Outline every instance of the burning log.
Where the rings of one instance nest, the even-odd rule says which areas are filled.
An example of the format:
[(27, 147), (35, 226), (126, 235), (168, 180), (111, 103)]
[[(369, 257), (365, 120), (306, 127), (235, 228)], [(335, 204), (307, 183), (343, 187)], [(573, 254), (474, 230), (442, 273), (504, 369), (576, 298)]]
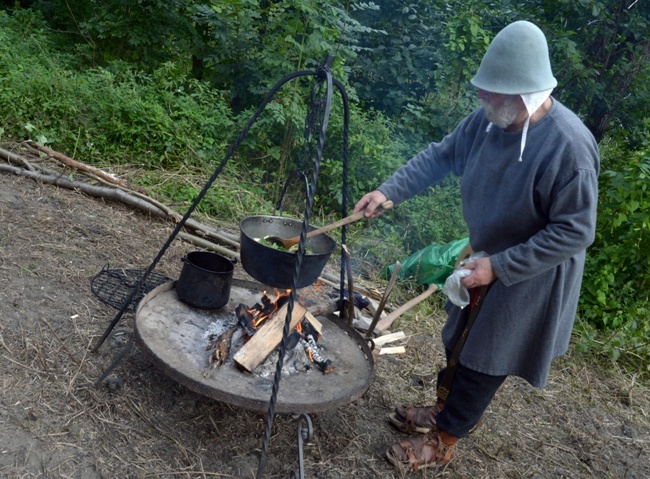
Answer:
[(323, 358), (317, 345), (315, 337), (311, 334), (306, 334), (300, 341), (305, 350), (312, 361), (324, 374), (331, 373), (333, 369), (331, 360)]
[(210, 354), (208, 362), (209, 363), (208, 367), (204, 373), (204, 377), (207, 378), (211, 374), (212, 370), (223, 365), (228, 360), (232, 337), (239, 325), (235, 325), (212, 340), (206, 348), (206, 350), (214, 349), (214, 351)]
[[(240, 348), (233, 358), (236, 365), (246, 371), (251, 372), (266, 359), (269, 354), (281, 343), (285, 319), (287, 314), (288, 304), (286, 304), (263, 322), (249, 341)], [(294, 329), (298, 323), (302, 321), (307, 311), (304, 307), (295, 301), (290, 324), (290, 330)]]
[[(322, 323), (310, 312), (308, 310), (305, 316), (305, 319), (308, 323), (316, 332), (318, 337), (322, 336)], [(303, 323), (304, 325), (304, 320)]]
[(238, 319), (238, 324), (243, 330), (246, 335), (250, 337), (255, 334), (254, 324), (254, 320), (253, 315), (246, 305), (240, 303), (235, 309), (235, 313)]

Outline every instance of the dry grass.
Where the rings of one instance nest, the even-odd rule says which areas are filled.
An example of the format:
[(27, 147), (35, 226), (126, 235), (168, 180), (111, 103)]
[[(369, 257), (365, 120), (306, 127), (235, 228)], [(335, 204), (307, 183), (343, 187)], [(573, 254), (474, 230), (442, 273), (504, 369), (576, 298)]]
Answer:
[[(135, 347), (114, 373), (124, 384), (122, 389), (94, 388), (94, 384), (119, 351), (108, 342), (96, 353), (88, 352), (116, 313), (90, 293), (89, 279), (105, 265), (139, 269), (148, 266), (171, 231), (171, 227), (117, 205), (3, 174), (0, 178), (0, 304), (2, 314), (0, 322), (0, 478), (255, 478), (260, 456), (265, 414), (231, 407), (189, 391), (152, 366), (150, 359)], [(536, 391), (520, 380), (509, 379), (487, 412), (483, 426), (460, 445), (457, 459), (446, 470), (416, 472), (412, 477), (477, 478), (648, 478), (650, 443), (650, 390), (638, 377), (594, 364), (572, 353), (556, 363), (547, 389)], [(385, 450), (402, 436), (388, 427), (385, 416), (397, 404), (431, 400), (435, 391), (435, 375), (444, 362), (439, 336), (443, 316), (436, 300), (415, 308), (393, 326), (406, 332), (406, 354), (379, 358), (369, 390), (360, 400), (340, 408), (312, 415), (316, 435), (305, 448), (306, 476), (327, 479), (357, 478), (390, 479), (401, 477), (384, 458)], [(276, 417), (264, 477), (286, 477), (297, 465), (296, 420), (287, 414)], [(181, 256), (194, 248), (176, 240), (157, 268), (169, 277), (178, 277)], [(394, 297), (402, 299), (417, 292), (402, 288)], [(134, 317), (126, 315), (120, 326), (131, 329)]]

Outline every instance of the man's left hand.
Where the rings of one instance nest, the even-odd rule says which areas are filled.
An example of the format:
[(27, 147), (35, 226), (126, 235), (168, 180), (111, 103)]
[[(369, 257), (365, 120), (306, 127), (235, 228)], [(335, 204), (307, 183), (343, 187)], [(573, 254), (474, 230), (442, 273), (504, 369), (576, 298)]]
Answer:
[(472, 273), (461, 280), (461, 283), (468, 289), (474, 288), (489, 284), (494, 281), (497, 277), (494, 271), (489, 257), (484, 257), (482, 258), (478, 258), (462, 267), (466, 269), (472, 270)]

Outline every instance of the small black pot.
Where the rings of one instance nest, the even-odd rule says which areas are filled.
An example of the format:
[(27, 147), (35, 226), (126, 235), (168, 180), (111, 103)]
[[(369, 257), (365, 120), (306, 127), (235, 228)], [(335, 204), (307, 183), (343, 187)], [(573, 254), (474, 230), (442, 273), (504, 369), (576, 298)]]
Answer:
[(224, 307), (229, 300), (234, 268), (233, 261), (217, 253), (196, 251), (189, 253), (181, 259), (184, 263), (179, 279), (176, 284), (176, 289), (179, 299), (189, 305), (202, 309), (214, 309)]

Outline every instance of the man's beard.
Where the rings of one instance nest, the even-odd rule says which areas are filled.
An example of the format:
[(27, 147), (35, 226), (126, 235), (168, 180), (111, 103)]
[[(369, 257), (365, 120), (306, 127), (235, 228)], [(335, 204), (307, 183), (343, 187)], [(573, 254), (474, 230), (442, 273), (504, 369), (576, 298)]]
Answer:
[(494, 107), (486, 100), (480, 99), (481, 106), (485, 109), (488, 120), (498, 127), (504, 129), (511, 125), (520, 113), (520, 108), (517, 102), (517, 96), (513, 95), (506, 98), (502, 104), (498, 107)]

